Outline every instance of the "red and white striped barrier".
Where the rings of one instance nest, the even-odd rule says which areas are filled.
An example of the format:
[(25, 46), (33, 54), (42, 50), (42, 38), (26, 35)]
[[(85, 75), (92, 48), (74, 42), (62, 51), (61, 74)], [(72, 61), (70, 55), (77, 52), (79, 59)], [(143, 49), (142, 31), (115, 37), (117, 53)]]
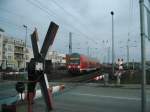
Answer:
[(14, 75), (24, 74), (28, 72), (7, 72), (9, 73), (5, 73), (9, 75), (13, 75), (16, 74)]
[(99, 75), (101, 76), (94, 77), (94, 80), (100, 80), (104, 79), (104, 75)]
[[(52, 94), (59, 93), (57, 92), (62, 92), (64, 90), (65, 86), (64, 85), (60, 85), (58, 86), (54, 86), (50, 89), (52, 89)], [(40, 89), (36, 90), (36, 92), (34, 98), (35, 99), (37, 99), (43, 96), (42, 95), (41, 89)], [(18, 100), (26, 100), (27, 98), (27, 93), (23, 93), (22, 95), (22, 99), (21, 96), (21, 94), (19, 94), (19, 96)]]
[(124, 75), (125, 71), (123, 70), (119, 70), (115, 72), (114, 76), (122, 76), (123, 73)]

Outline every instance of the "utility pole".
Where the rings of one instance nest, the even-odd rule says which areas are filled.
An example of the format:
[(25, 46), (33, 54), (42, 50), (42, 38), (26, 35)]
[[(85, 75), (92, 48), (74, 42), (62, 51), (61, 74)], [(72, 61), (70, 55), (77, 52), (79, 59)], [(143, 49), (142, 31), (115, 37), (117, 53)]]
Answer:
[(112, 19), (112, 75), (114, 75), (114, 18), (113, 17), (114, 13), (115, 12), (111, 11)]
[(86, 42), (87, 48), (87, 56), (90, 56), (90, 48), (88, 42)]
[(128, 38), (127, 43), (127, 68), (129, 68), (129, 42), (130, 40)]
[(24, 52), (24, 73), (26, 70), (26, 49), (27, 37), (27, 26), (25, 25), (22, 26), (24, 27), (26, 32), (25, 39)]
[(141, 57), (142, 71), (142, 76), (141, 91), (141, 112), (146, 112), (146, 92), (145, 88), (146, 84), (146, 76), (145, 61), (145, 19), (144, 15), (145, 17), (144, 12), (144, 0), (139, 0), (140, 10), (140, 23), (141, 37)]
[[(0, 59), (1, 63), (1, 67), (4, 68), (6, 67), (6, 65), (5, 61), (8, 61), (2, 56), (1, 60), (2, 59), (1, 61)], [(3, 36), (5, 31), (1, 28), (0, 29), (1, 39), (1, 43), (0, 44), (4, 43), (3, 42), (3, 38), (5, 38)], [(1, 54), (4, 54), (2, 53), (3, 49), (3, 45), (1, 49)]]
[(69, 32), (69, 54), (73, 53), (72, 52), (72, 34), (73, 33)]
[(108, 65), (110, 61), (110, 47), (108, 47)]
[(89, 57), (90, 55), (90, 47), (88, 45), (87, 51)]
[(134, 66), (134, 58), (133, 61), (133, 71), (135, 67)]

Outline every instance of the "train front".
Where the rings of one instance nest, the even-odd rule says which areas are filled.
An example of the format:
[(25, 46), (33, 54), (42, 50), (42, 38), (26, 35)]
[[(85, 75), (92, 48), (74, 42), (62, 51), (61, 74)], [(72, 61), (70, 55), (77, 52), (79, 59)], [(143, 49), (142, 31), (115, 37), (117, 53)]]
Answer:
[(79, 74), (80, 72), (80, 54), (76, 53), (74, 53), (70, 55), (69, 58), (68, 67), (68, 71), (73, 74)]

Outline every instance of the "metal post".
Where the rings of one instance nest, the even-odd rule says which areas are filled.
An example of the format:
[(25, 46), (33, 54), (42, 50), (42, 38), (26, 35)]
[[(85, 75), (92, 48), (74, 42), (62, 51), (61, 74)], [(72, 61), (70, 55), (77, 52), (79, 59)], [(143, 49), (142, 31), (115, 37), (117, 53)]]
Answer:
[(114, 18), (113, 17), (114, 13), (115, 12), (111, 11), (112, 19), (112, 75), (114, 75)]
[(134, 66), (134, 58), (133, 61), (133, 71), (135, 67)]
[(141, 91), (141, 112), (146, 112), (146, 92), (145, 88), (146, 82), (146, 76), (145, 61), (145, 24), (144, 9), (144, 0), (139, 0), (140, 10), (140, 23), (141, 37), (141, 57), (142, 71), (142, 76)]
[(73, 33), (69, 32), (69, 54), (73, 53), (72, 52), (72, 34)]
[(127, 45), (127, 68), (129, 68), (129, 40), (128, 38)]
[(88, 56), (90, 56), (90, 49), (88, 45), (87, 52)]
[(110, 47), (108, 47), (108, 65), (110, 61)]
[(7, 59), (8, 55), (6, 58), (6, 68), (7, 70), (8, 61), (8, 57)]
[(26, 71), (25, 67), (26, 69), (26, 49), (27, 37), (27, 26), (25, 25), (22, 26), (24, 27), (26, 31), (25, 40), (25, 44), (24, 48), (25, 46), (24, 53), (24, 73)]

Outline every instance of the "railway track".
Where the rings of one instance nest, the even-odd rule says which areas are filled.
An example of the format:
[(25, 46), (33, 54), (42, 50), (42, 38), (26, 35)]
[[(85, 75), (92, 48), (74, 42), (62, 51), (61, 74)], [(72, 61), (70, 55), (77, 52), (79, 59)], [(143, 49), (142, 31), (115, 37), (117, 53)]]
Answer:
[[(95, 71), (93, 72), (88, 73), (78, 76), (70, 77), (66, 78), (62, 78), (64, 79), (57, 81), (59, 82), (54, 82), (55, 84), (53, 85), (57, 85), (61, 83), (61, 84), (65, 85), (65, 89), (61, 92), (58, 92), (60, 93), (53, 95), (55, 96), (59, 96), (64, 94), (69, 91), (71, 91), (77, 87), (82, 86), (90, 82), (97, 76), (101, 75), (101, 72), (99, 71)], [(49, 82), (50, 86), (53, 82)]]
[(63, 82), (74, 83), (83, 83), (81, 82), (85, 83), (83, 82), (89, 82), (89, 81), (93, 80), (93, 78), (100, 75), (101, 74), (100, 71), (95, 71), (88, 73), (77, 76), (66, 78), (65, 78), (59, 81)]
[[(51, 82), (83, 82), (93, 80), (93, 78), (100, 75), (101, 74), (100, 71), (93, 71), (91, 72), (78, 75), (69, 74), (67, 71), (62, 71), (64, 72), (60, 71), (56, 71), (58, 72), (53, 72), (50, 74), (48, 74), (48, 80)], [(25, 80), (25, 77), (27, 77), (27, 72), (24, 76), (22, 73), (16, 73), (18, 74), (14, 73), (9, 74), (11, 73), (5, 73), (3, 74), (1, 79), (4, 80), (16, 81), (20, 81)]]

